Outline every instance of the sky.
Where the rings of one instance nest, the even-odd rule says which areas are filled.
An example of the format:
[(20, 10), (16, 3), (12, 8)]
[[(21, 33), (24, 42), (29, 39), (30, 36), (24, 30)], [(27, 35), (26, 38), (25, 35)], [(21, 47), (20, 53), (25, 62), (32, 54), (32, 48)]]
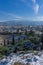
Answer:
[(39, 21), (43, 21), (43, 0), (0, 0), (0, 22), (3, 21), (16, 20), (28, 20)]

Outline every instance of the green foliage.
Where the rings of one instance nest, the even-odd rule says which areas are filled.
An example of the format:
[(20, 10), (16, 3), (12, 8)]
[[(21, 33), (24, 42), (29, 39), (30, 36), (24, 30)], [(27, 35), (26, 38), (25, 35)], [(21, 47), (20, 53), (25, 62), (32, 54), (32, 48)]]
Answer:
[(4, 55), (7, 55), (8, 53), (8, 48), (4, 46), (0, 47), (0, 53)]
[(35, 36), (35, 32), (31, 30), (29, 32), (30, 37), (31, 36)]
[(33, 36), (35, 37), (30, 37), (29, 40), (35, 44), (39, 44), (40, 40), (41, 39), (37, 36)]
[(4, 57), (2, 56), (4, 55), (0, 53), (0, 58)]
[(12, 42), (12, 44), (13, 46), (15, 41), (14, 40), (14, 35), (13, 33)]

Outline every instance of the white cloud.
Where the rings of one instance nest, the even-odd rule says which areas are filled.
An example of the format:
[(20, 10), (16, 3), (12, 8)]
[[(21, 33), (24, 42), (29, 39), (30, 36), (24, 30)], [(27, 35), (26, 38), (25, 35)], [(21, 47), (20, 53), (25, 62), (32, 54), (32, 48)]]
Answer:
[(17, 19), (21, 19), (22, 17), (11, 13), (7, 13), (9, 14), (7, 15)]
[(28, 19), (30, 19), (32, 21), (43, 21), (43, 16), (37, 16), (35, 17), (28, 17)]
[(38, 13), (39, 9), (39, 3), (38, 5), (37, 0), (31, 0), (33, 4), (31, 6), (31, 2), (28, 1), (30, 0), (20, 0), (23, 2), (29, 7), (33, 9), (36, 15)]
[(12, 13), (8, 13), (6, 12), (0, 11), (0, 21), (11, 20), (18, 20), (22, 19), (22, 17)]
[[(23, 17), (16, 15), (12, 13), (0, 12), (0, 19), (1, 23), (3, 21), (15, 20), (25, 20), (36, 21), (43, 21), (43, 16), (39, 16), (33, 17)], [(36, 7), (36, 9), (37, 9), (37, 8)]]
[(39, 9), (39, 3), (38, 5), (36, 0), (32, 0), (33, 4), (33, 9), (36, 14), (38, 13)]
[(33, 10), (34, 8), (35, 13), (37, 14), (39, 10), (39, 5), (37, 4), (35, 4)]

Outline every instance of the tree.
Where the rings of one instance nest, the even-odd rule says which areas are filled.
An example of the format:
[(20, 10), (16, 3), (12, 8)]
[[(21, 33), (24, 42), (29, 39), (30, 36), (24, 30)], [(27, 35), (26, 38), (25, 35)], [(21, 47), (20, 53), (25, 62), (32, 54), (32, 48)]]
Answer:
[(29, 35), (34, 36), (35, 34), (35, 32), (31, 30), (29, 31)]
[(40, 42), (40, 38), (37, 36), (33, 36), (35, 37), (30, 37), (30, 39), (28, 39), (36, 45), (38, 45)]
[(42, 50), (43, 48), (43, 34), (42, 32), (41, 38), (42, 46)]
[(12, 45), (14, 45), (14, 33), (12, 36)]
[(6, 43), (4, 39), (4, 46), (6, 46)]
[(7, 47), (3, 46), (1, 47), (0, 48), (0, 53), (4, 55), (8, 55), (8, 51), (9, 52)]
[(41, 41), (43, 44), (43, 33), (41, 36)]
[(7, 40), (7, 44), (9, 45), (9, 40)]

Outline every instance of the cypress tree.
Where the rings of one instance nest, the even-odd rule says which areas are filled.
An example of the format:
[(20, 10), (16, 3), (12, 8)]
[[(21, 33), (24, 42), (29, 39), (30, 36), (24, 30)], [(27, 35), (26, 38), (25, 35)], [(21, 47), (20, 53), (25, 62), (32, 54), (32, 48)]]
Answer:
[(12, 45), (14, 45), (14, 35), (13, 33), (12, 40)]
[(4, 46), (6, 46), (6, 43), (4, 38)]
[(41, 38), (42, 46), (42, 50), (43, 48), (43, 34), (42, 32)]
[(7, 44), (9, 45), (9, 40), (7, 40)]

